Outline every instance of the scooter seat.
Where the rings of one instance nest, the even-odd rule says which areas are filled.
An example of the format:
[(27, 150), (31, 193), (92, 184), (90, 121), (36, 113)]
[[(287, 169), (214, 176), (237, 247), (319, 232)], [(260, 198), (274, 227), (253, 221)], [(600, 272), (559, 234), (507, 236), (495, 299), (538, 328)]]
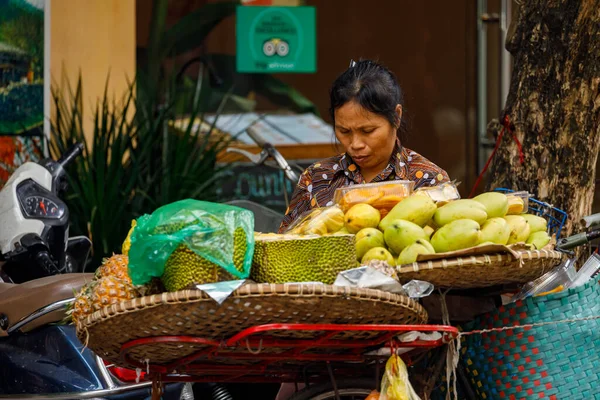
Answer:
[[(3, 329), (0, 329), (0, 336), (6, 336), (10, 328), (20, 321), (45, 307), (60, 301), (75, 297), (73, 292), (81, 288), (84, 284), (91, 281), (94, 277), (94, 273), (71, 273), (46, 277), (19, 284), (0, 283), (0, 317), (8, 319), (8, 324), (4, 324)], [(65, 317), (66, 306), (33, 319), (18, 330), (26, 332), (49, 323), (58, 322)]]

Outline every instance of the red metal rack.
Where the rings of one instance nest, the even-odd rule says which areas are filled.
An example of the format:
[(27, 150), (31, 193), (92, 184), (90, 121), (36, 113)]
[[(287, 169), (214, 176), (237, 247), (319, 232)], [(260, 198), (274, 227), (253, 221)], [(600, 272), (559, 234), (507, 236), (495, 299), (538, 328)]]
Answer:
[[(129, 341), (121, 347), (121, 360), (127, 365), (149, 371), (153, 379), (159, 379), (163, 382), (174, 381), (235, 382), (308, 382), (325, 378), (333, 372), (345, 376), (363, 375), (372, 370), (374, 365), (389, 356), (367, 355), (370, 351), (387, 346), (394, 348), (411, 348), (410, 352), (402, 356), (408, 359), (412, 355), (444, 344), (457, 337), (459, 331), (452, 326), (434, 325), (346, 325), (324, 324), (267, 324), (248, 328), (223, 341), (189, 336), (160, 336)], [(201, 345), (203, 349), (165, 365), (147, 365), (134, 359), (131, 355), (133, 349), (160, 343)], [(410, 342), (402, 342), (397, 339), (398, 334), (413, 332), (440, 332), (443, 338), (433, 341), (418, 340)]]

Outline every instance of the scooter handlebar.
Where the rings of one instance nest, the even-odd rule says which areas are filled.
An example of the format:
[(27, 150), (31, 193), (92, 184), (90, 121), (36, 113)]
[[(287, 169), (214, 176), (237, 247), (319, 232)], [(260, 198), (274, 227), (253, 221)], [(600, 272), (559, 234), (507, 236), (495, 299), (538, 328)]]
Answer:
[(600, 213), (596, 213), (598, 214), (595, 214), (584, 217), (582, 222), (584, 223), (586, 228), (590, 229), (596, 229), (600, 228)]
[(61, 157), (57, 162), (63, 169), (69, 164), (77, 157), (83, 152), (84, 146), (82, 143), (76, 143), (67, 150)]

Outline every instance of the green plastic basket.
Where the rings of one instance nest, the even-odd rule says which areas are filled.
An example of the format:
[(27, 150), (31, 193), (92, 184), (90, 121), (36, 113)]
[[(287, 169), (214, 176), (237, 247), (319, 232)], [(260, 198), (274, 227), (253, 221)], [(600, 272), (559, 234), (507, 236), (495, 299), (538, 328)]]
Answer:
[[(551, 324), (539, 327), (519, 328), (499, 332), (481, 333), (463, 336), (461, 359), (472, 383), (472, 388), (483, 399), (600, 399), (600, 319), (594, 319), (567, 323)], [(600, 316), (600, 284), (595, 280), (580, 287), (541, 297), (533, 297), (503, 306), (493, 312), (485, 314), (464, 326), (464, 332), (553, 321)]]

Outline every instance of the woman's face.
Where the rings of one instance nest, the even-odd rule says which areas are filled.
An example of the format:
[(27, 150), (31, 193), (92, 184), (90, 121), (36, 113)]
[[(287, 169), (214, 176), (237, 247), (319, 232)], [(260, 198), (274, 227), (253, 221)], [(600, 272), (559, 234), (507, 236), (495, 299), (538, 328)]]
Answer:
[[(387, 166), (395, 145), (397, 127), (392, 125), (385, 117), (368, 111), (355, 101), (351, 101), (335, 110), (335, 135), (355, 163), (360, 167), (361, 171), (377, 174)], [(402, 108), (399, 104), (396, 109), (400, 120), (402, 113)]]

